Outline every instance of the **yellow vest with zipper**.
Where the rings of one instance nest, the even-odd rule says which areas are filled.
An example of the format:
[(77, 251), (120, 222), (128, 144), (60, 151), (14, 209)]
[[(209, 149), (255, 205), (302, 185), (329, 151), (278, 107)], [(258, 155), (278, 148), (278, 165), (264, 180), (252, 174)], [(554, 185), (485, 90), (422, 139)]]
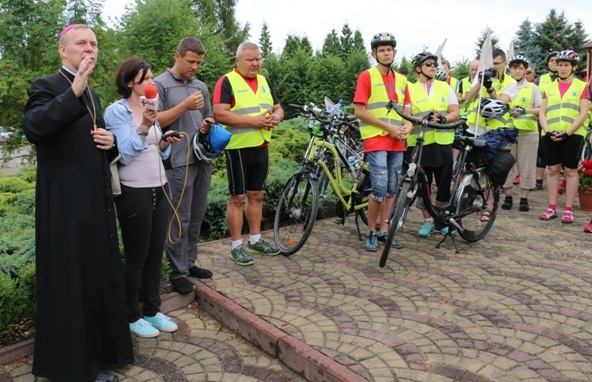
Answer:
[[(447, 115), (450, 98), (450, 87), (446, 82), (435, 80), (432, 85), (434, 88), (431, 100), (419, 81), (415, 83), (409, 83), (408, 87), (412, 104), (413, 113), (415, 117), (420, 118), (424, 117), (433, 111), (438, 111), (443, 116)], [(426, 128), (424, 136), (424, 145), (435, 143), (442, 145), (448, 145), (453, 143), (454, 139), (454, 132), (450, 130), (439, 130), (431, 128)], [(409, 147), (415, 146), (417, 137), (422, 127), (415, 125), (412, 131), (406, 142)]]
[[(567, 131), (579, 116), (580, 112), (580, 100), (587, 84), (581, 80), (573, 79), (571, 85), (562, 97), (559, 90), (558, 82), (554, 82), (553, 85), (547, 88), (547, 110), (546, 114), (549, 131)], [(580, 125), (574, 133), (586, 137), (586, 131), (583, 125)]]
[[(264, 76), (257, 75), (257, 83), (258, 88), (256, 94), (240, 74), (235, 71), (225, 74), (230, 82), (233, 92), (235, 104), (231, 107), (230, 111), (239, 115), (253, 117), (273, 108), (273, 98), (268, 84)], [(265, 142), (271, 141), (271, 131), (262, 129), (255, 127), (232, 127), (224, 126), (232, 135), (231, 139), (226, 148), (227, 149), (236, 149), (261, 146)]]
[(541, 76), (539, 80), (539, 85), (538, 85), (541, 92), (541, 94), (545, 93), (547, 89), (550, 85), (556, 81), (557, 80), (553, 81), (551, 78), (551, 74), (547, 73), (542, 75)]
[[(460, 81), (462, 84), (462, 91), (461, 96), (464, 97), (468, 93), (472, 86), (472, 83), (470, 77), (465, 77)], [(460, 115), (465, 115), (465, 117), (468, 113), (468, 110), (471, 104), (472, 103), (468, 101), (464, 101), (459, 104), (460, 111)]]
[[(381, 74), (375, 66), (367, 70), (370, 75), (371, 91), (370, 96), (367, 102), (366, 108), (372, 115), (389, 124), (396, 126), (402, 126), (402, 119), (394, 110), (387, 114), (387, 110), (386, 106), (390, 99), (386, 90)], [(366, 139), (378, 136), (386, 136), (389, 132), (379, 127), (370, 125), (365, 122), (358, 119), (360, 128), (360, 132), (362, 139)], [(405, 95), (405, 89), (407, 82), (406, 78), (395, 72), (393, 72), (394, 75), (395, 91), (398, 97), (399, 103), (403, 102)]]
[[(519, 106), (525, 109), (531, 108), (532, 99), (533, 91), (534, 84), (527, 81), (525, 81), (525, 85), (520, 89), (515, 100), (509, 104), (513, 107)], [(526, 113), (518, 117), (512, 117), (513, 126), (519, 130), (530, 131), (534, 131), (538, 130), (538, 119), (536, 115)]]

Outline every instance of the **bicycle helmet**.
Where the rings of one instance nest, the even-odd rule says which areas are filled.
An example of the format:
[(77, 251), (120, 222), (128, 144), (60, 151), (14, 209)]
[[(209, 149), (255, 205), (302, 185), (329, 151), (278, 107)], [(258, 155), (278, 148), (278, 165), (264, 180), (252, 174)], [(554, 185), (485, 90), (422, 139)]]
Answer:
[(575, 52), (571, 50), (564, 50), (557, 53), (556, 60), (557, 62), (562, 61), (569, 61), (572, 65), (576, 65), (579, 64), (579, 59), (580, 61), (579, 55)]
[(415, 68), (422, 65), (424, 61), (425, 61), (429, 58), (433, 59), (437, 62), (438, 57), (430, 52), (425, 51), (416, 55), (412, 60), (412, 67)]
[(200, 161), (208, 163), (212, 162), (215, 159), (219, 157), (223, 153), (215, 153), (211, 148), (209, 144), (205, 139), (205, 135), (198, 131), (193, 137), (192, 144), (193, 150), (196, 158)]
[(513, 63), (522, 63), (526, 69), (529, 65), (528, 61), (524, 55), (520, 54), (513, 56), (509, 61), (509, 66), (511, 67)]
[(551, 58), (556, 57), (559, 52), (554, 50), (552, 51), (551, 51), (547, 54), (546, 59), (547, 64), (549, 62)]
[(509, 105), (505, 104), (503, 101), (495, 99), (487, 98), (483, 98), (480, 107), (480, 113), (482, 117), (487, 118), (498, 118), (504, 115), (509, 109)]
[(202, 134), (200, 130), (193, 136), (192, 143), (192, 147), (195, 155), (198, 160), (208, 163), (221, 156), (224, 149), (230, 140), (231, 134), (218, 123), (212, 125), (211, 130), (206, 134)]
[(435, 79), (442, 81), (446, 81), (448, 77), (448, 73), (445, 71), (441, 69), (438, 69), (436, 73)]
[(396, 46), (396, 41), (395, 37), (391, 34), (387, 32), (380, 32), (382, 33), (375, 34), (372, 39), (371, 42), (371, 48), (372, 50), (377, 47), (383, 45), (391, 45), (394, 49)]

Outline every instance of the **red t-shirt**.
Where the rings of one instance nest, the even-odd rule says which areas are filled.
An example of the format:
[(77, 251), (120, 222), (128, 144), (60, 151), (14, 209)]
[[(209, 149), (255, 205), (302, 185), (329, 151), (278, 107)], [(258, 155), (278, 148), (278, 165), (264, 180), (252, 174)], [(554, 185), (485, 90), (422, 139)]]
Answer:
[[(567, 82), (557, 81), (559, 88), (561, 98), (567, 91), (571, 85), (571, 82)], [(586, 86), (580, 98), (581, 99), (589, 99), (590, 97), (589, 88)], [(542, 97), (547, 100), (546, 92), (543, 92)]]
[[(363, 141), (364, 148), (364, 152), (383, 151), (405, 151), (405, 141), (396, 139), (388, 135), (368, 138)], [(361, 104), (366, 106), (371, 95), (371, 77), (369, 71), (364, 71), (359, 75), (355, 94), (353, 99), (354, 104)], [(389, 99), (398, 102), (398, 95), (396, 91), (394, 75), (392, 71), (387, 75), (382, 74), (382, 79), (384, 83)], [(411, 103), (407, 89), (406, 88), (405, 97), (405, 104)]]

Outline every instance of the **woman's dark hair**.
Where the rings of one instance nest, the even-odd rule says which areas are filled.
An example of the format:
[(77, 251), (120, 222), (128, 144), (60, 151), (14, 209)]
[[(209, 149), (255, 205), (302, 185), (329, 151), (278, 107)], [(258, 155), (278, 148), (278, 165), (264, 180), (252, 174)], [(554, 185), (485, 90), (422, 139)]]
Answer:
[(142, 83), (144, 81), (146, 74), (151, 67), (148, 63), (136, 57), (131, 57), (124, 60), (119, 67), (115, 78), (116, 90), (124, 99), (130, 97), (132, 91), (130, 87), (128, 86), (129, 82), (134, 82), (137, 75), (141, 72), (141, 77), (138, 83)]

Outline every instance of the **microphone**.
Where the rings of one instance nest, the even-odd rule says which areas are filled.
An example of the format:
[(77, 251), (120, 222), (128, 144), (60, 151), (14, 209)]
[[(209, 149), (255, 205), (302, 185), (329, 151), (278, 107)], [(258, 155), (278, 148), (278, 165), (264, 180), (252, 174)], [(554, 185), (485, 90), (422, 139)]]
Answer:
[(144, 92), (144, 96), (139, 96), (139, 103), (140, 107), (146, 108), (148, 109), (158, 111), (158, 97), (157, 88), (152, 84), (150, 84), (145, 86)]

